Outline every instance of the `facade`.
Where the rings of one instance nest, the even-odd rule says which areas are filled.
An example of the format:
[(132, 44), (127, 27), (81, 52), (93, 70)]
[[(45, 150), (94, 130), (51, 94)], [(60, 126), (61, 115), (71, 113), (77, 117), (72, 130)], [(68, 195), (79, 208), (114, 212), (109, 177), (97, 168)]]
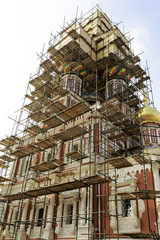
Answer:
[(129, 39), (119, 30), (101, 10), (97, 9), (83, 20), (77, 19), (51, 40), (47, 54), (43, 54), (38, 74), (31, 77), (19, 119), (16, 124), (16, 131), (9, 137), (0, 141), (2, 154), (0, 158), (1, 170), (0, 181), (1, 185), (0, 214), (0, 239), (16, 239), (20, 240), (37, 239), (79, 239), (132, 238), (153, 238), (158, 240), (160, 223), (159, 209), (160, 183), (159, 165), (160, 147), (160, 114), (153, 106), (150, 78), (140, 65), (140, 59), (131, 52)]

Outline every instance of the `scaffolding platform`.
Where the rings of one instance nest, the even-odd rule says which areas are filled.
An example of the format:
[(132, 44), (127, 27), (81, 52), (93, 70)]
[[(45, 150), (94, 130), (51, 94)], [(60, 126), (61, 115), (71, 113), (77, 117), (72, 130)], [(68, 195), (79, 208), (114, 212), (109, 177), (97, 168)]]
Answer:
[(152, 200), (157, 196), (155, 195), (160, 195), (160, 191), (150, 190), (138, 190), (140, 191), (129, 192), (131, 193), (121, 192), (116, 194), (120, 196), (124, 199), (131, 200), (136, 200), (136, 198), (138, 198), (144, 200), (148, 199)]
[(125, 192), (119, 192), (115, 194), (119, 196), (123, 199), (128, 200), (136, 200), (136, 196), (133, 195), (133, 194)]
[(50, 104), (51, 104), (52, 100), (51, 102), (51, 99), (45, 96), (43, 96), (39, 98), (35, 101), (38, 101), (42, 106), (46, 106)]
[(25, 97), (32, 101), (34, 101), (35, 100), (33, 96), (28, 94), (26, 94)]
[(125, 138), (130, 136), (127, 135), (123, 132), (115, 135), (109, 136), (108, 135), (108, 139), (111, 140), (120, 139)]
[(81, 181), (86, 184), (90, 185), (94, 184), (92, 185), (96, 184), (103, 183), (105, 182), (105, 180), (104, 176), (101, 176), (97, 174), (93, 174), (85, 177), (81, 177), (80, 180)]
[(44, 113), (49, 116), (52, 114), (55, 114), (62, 110), (66, 108), (63, 104), (58, 101), (54, 102), (53, 102), (45, 108), (45, 112)]
[(45, 114), (40, 111), (37, 111), (29, 115), (29, 119), (30, 118), (36, 122), (40, 122), (46, 119), (47, 117)]
[(16, 143), (21, 141), (21, 139), (15, 136), (10, 136), (12, 137), (8, 137), (4, 139), (3, 138), (0, 142), (0, 145), (7, 146), (5, 147), (10, 146), (11, 146), (15, 144), (16, 144)]
[(56, 127), (62, 124), (63, 123), (64, 123), (61, 119), (56, 116), (58, 115), (53, 115), (55, 116), (52, 116), (44, 120), (43, 123), (45, 124), (43, 128), (46, 130), (48, 130), (48, 129)]
[(124, 118), (124, 116), (123, 112), (118, 110), (113, 104), (107, 101), (106, 101), (104, 105), (100, 108), (99, 107), (98, 111), (104, 114), (109, 121), (113, 121), (113, 122), (118, 120), (122, 120), (120, 119)]
[(11, 162), (16, 160), (16, 159), (11, 157), (7, 155), (1, 155), (0, 158), (1, 159), (7, 162)]
[(34, 166), (31, 167), (31, 169), (36, 171), (43, 172), (56, 169), (56, 168), (64, 165), (66, 164), (61, 161), (56, 159), (52, 159), (54, 160), (50, 160), (49, 162), (43, 162)]
[(46, 82), (51, 82), (53, 80), (53, 76), (49, 73), (51, 72), (44, 71), (41, 75), (38, 76), (33, 78), (34, 79), (31, 79), (29, 83), (36, 88), (37, 88), (37, 87), (41, 81)]
[(146, 87), (146, 85), (142, 82), (139, 80), (136, 84), (135, 82), (136, 87), (140, 89), (141, 91), (141, 89), (145, 89)]
[(35, 101), (29, 104), (24, 106), (24, 108), (28, 109), (29, 111), (34, 112), (38, 110), (42, 107), (40, 103), (37, 101)]
[(52, 86), (50, 82), (48, 83), (43, 83), (42, 85), (32, 92), (31, 93), (33, 96), (39, 98), (44, 96), (49, 97), (51, 94), (53, 90), (52, 91)]
[(38, 183), (38, 188), (41, 187), (42, 182), (44, 185), (45, 186), (47, 187), (48, 186), (48, 182), (50, 186), (51, 180), (48, 176), (42, 176), (44, 177), (35, 178), (31, 178), (36, 182), (34, 183)]
[(11, 156), (13, 156), (21, 158), (25, 157), (31, 154), (32, 153), (36, 152), (40, 150), (37, 146), (34, 145), (36, 144), (30, 144), (30, 145), (23, 147), (20, 148), (16, 150), (15, 151), (10, 153)]
[(115, 93), (114, 96), (115, 97), (120, 101), (123, 101), (121, 100), (125, 101), (129, 98), (128, 97), (133, 95), (135, 91), (136, 92), (137, 91), (135, 87), (134, 86), (130, 86), (128, 87), (122, 91), (118, 93)]
[(85, 128), (78, 126), (74, 126), (70, 128), (54, 135), (54, 137), (56, 140), (67, 141), (73, 138), (79, 137), (80, 135), (85, 134), (89, 131), (85, 130)]
[(159, 239), (159, 235), (157, 233), (155, 237), (155, 234), (153, 237), (153, 234), (138, 233), (127, 233), (127, 232), (120, 235), (125, 236), (129, 236), (130, 238), (137, 239), (149, 239), (149, 240), (153, 239), (153, 240), (157, 239), (158, 240)]
[(160, 193), (160, 191), (150, 190), (143, 190), (139, 189), (141, 190), (133, 192), (131, 193), (137, 197), (137, 198), (145, 200), (146, 199), (153, 199), (157, 196), (155, 195), (159, 195)]
[(89, 105), (83, 102), (79, 102), (67, 108), (58, 114), (59, 117), (65, 121), (67, 121), (78, 116), (83, 114), (84, 113), (88, 112), (90, 109)]
[(102, 133), (105, 134), (112, 133), (119, 130), (117, 127), (113, 127), (109, 128), (103, 131)]
[[(104, 177), (102, 177), (96, 174), (93, 174), (89, 176), (84, 177), (80, 179), (76, 179), (70, 180), (69, 179), (70, 174), (72, 175), (74, 175), (75, 174), (71, 172), (69, 175), (69, 173), (63, 173), (60, 175), (59, 173), (59, 177), (68, 179), (67, 180), (66, 182), (62, 182), (48, 186), (30, 190), (23, 192), (15, 194), (5, 195), (2, 197), (6, 200), (15, 200), (26, 199), (30, 197), (36, 197), (40, 196), (45, 195), (67, 191), (85, 187), (89, 185), (93, 185), (99, 183), (103, 183), (104, 181)], [(57, 175), (58, 177), (58, 174)]]
[(7, 182), (11, 180), (5, 177), (1, 176), (0, 177), (0, 183), (5, 182)]
[(44, 129), (38, 126), (34, 125), (31, 127), (29, 127), (23, 130), (33, 136), (37, 134), (45, 132), (44, 131)]
[(117, 157), (106, 159), (106, 162), (111, 164), (113, 166), (118, 169), (126, 167), (129, 167), (134, 166), (129, 162), (127, 161), (125, 157), (121, 156), (119, 157)]
[(75, 151), (77, 150), (73, 151), (72, 151), (66, 154), (66, 155), (64, 156), (69, 157), (75, 160), (81, 160), (88, 157), (87, 155), (79, 151)]
[(46, 149), (51, 147), (56, 146), (56, 143), (55, 143), (53, 138), (49, 136), (50, 137), (47, 137), (42, 140), (36, 142), (34, 146), (38, 148), (36, 149)]
[(11, 166), (4, 164), (6, 163), (0, 163), (0, 168), (3, 169), (7, 169)]
[(142, 155), (140, 154), (135, 154), (130, 156), (137, 162), (142, 165), (143, 165), (144, 162), (145, 164), (149, 163), (149, 160)]
[(55, 69), (53, 68), (54, 66), (54, 65), (51, 61), (50, 59), (47, 59), (41, 63), (40, 66), (41, 67), (46, 71), (51, 72)]

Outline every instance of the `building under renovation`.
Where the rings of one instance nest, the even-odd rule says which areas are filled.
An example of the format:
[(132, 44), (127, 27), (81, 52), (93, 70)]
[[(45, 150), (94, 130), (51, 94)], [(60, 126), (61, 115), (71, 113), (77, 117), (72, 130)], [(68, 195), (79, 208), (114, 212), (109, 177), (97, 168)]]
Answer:
[(81, 18), (76, 18), (71, 24), (63, 27), (61, 32), (51, 37), (47, 52), (41, 54), (41, 61), (37, 73), (30, 78), (19, 117), (15, 122), (11, 136), (1, 140), (0, 173), (0, 240), (15, 239), (19, 240), (40, 239), (50, 240), (57, 239), (74, 239), (78, 240), (95, 239), (143, 238), (154, 239), (159, 239), (160, 215), (160, 164), (160, 113), (154, 108), (154, 104), (150, 78), (147, 67), (143, 69), (140, 63), (140, 58), (133, 53), (129, 39), (97, 6)]

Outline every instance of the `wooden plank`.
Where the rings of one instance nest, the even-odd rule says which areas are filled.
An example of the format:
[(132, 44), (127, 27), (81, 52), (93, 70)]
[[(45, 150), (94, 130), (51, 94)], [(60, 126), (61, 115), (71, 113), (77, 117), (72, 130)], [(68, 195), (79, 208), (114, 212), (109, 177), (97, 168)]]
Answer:
[(44, 131), (44, 129), (43, 129), (38, 126), (34, 125), (34, 126), (26, 128), (24, 131), (29, 133), (31, 135), (40, 134), (38, 133), (43, 133)]
[(1, 182), (5, 182), (9, 181), (9, 179), (5, 177), (1, 176), (0, 177), (0, 182), (3, 183)]
[(128, 99), (128, 97), (133, 95), (136, 90), (136, 88), (132, 86), (128, 87), (127, 87), (122, 91), (118, 93), (115, 93), (114, 96), (115, 97), (121, 101), (123, 100), (123, 101)]
[(35, 152), (39, 151), (39, 149), (36, 145), (35, 147), (35, 144), (30, 144), (30, 145), (23, 147), (14, 151), (15, 152), (13, 152), (9, 154), (20, 158), (25, 157)]
[(119, 128), (114, 127), (110, 127), (112, 128), (109, 128), (103, 131), (102, 133), (105, 134), (112, 133), (119, 130), (117, 129)]
[(23, 193), (19, 193), (15, 194), (5, 195), (3, 196), (5, 200), (18, 200), (22, 199), (22, 197), (25, 199), (22, 194)]
[(148, 193), (147, 193), (144, 189), (142, 193), (142, 191), (137, 192), (139, 191), (135, 192), (133, 192), (131, 193), (137, 197), (137, 198), (145, 200), (146, 199), (151, 199), (154, 197)]
[(107, 117), (110, 121), (116, 121), (121, 119), (125, 116), (124, 115), (121, 111), (117, 111), (111, 114), (108, 114)]
[(119, 139), (123, 138), (128, 137), (125, 133), (120, 133), (112, 136), (108, 136), (108, 139), (112, 140)]
[[(80, 181), (76, 179), (70, 180), (67, 181), (62, 183), (62, 182), (55, 184), (49, 186), (43, 187), (36, 189), (29, 190), (22, 193), (19, 193), (10, 195), (6, 195), (5, 194), (4, 199), (12, 200), (25, 199), (30, 197), (34, 197), (51, 194), (52, 193), (57, 193), (72, 190), (79, 188), (86, 187), (86, 185), (91, 184), (91, 185), (104, 182), (104, 178), (96, 174), (94, 174), (81, 178), (81, 180)], [(66, 176), (67, 178), (67, 174), (66, 172)], [(74, 174), (73, 172), (72, 174)], [(61, 177), (63, 177), (62, 175)]]
[(30, 84), (36, 88), (39, 88), (42, 84), (43, 86), (43, 82), (38, 78), (40, 77), (36, 77), (32, 79), (29, 81), (29, 85)]
[(33, 96), (36, 96), (40, 98), (40, 97), (45, 96), (47, 97), (51, 95), (53, 87), (52, 85), (51, 87), (51, 83), (49, 84), (44, 83), (43, 85), (42, 85), (34, 91), (32, 92), (31, 92)]
[(85, 177), (83, 177), (79, 180), (82, 181), (84, 183), (91, 184), (92, 185), (93, 184), (104, 183), (105, 180), (104, 177), (100, 176), (96, 174), (93, 174)]
[(45, 149), (52, 147), (56, 145), (53, 138), (52, 137), (48, 137), (44, 139), (39, 141), (40, 142), (36, 142), (35, 145), (37, 148), (38, 150), (38, 148)]
[(9, 147), (3, 147), (5, 148), (1, 148), (0, 151), (3, 152), (7, 152), (11, 150), (11, 148)]
[(85, 187), (87, 185), (77, 180), (75, 181), (76, 180), (64, 183), (56, 184), (48, 188), (50, 189), (50, 190), (56, 193), (67, 191), (72, 190), (79, 188)]
[(0, 164), (0, 168), (3, 169), (7, 169), (11, 166), (4, 164)]
[(58, 112), (66, 108), (63, 104), (58, 101), (57, 101), (55, 102), (54, 102), (47, 106), (44, 113), (47, 113), (45, 114), (50, 115)]
[(40, 122), (46, 119), (47, 117), (45, 114), (40, 111), (38, 111), (29, 115), (29, 118), (33, 119), (35, 122)]
[(149, 159), (148, 161), (145, 157), (142, 157), (144, 156), (139, 154), (135, 154), (130, 156), (137, 162), (142, 165), (144, 164), (142, 163), (147, 163), (145, 164), (149, 163)]
[(16, 159), (11, 157), (7, 155), (2, 155), (1, 157), (0, 155), (0, 159), (1, 159), (7, 162), (11, 162), (16, 160)]
[(50, 104), (51, 104), (51, 102), (50, 98), (46, 97), (47, 96), (43, 96), (39, 98), (38, 97), (37, 101), (44, 106), (46, 106)]
[(82, 153), (79, 151), (74, 151), (67, 153), (66, 156), (71, 158), (75, 160), (80, 160), (88, 157), (86, 154)]
[(88, 131), (83, 128), (79, 126), (74, 126), (70, 128), (54, 135), (54, 138), (57, 140), (65, 141), (69, 140), (73, 138), (75, 138), (83, 134), (86, 134)]
[(40, 65), (44, 70), (48, 71), (52, 71), (52, 68), (54, 64), (52, 63), (50, 59), (47, 59), (40, 64)]
[(11, 146), (15, 144), (20, 141), (21, 141), (21, 139), (15, 136), (11, 136), (9, 137), (8, 137), (4, 139), (3, 138), (0, 142), (0, 145), (7, 146), (5, 147), (10, 146)]
[(124, 113), (123, 115), (122, 111), (120, 111), (111, 103), (107, 101), (106, 101), (102, 107), (97, 110), (101, 112), (106, 116), (108, 120), (112, 121), (116, 121), (122, 119), (124, 117)]
[(88, 112), (90, 109), (89, 105), (86, 105), (88, 104), (81, 102), (79, 102), (75, 104), (65, 109), (65, 110), (58, 114), (58, 116), (64, 120), (65, 121), (70, 120), (68, 119), (74, 118), (78, 116), (83, 114), (84, 113)]
[(108, 163), (109, 163), (115, 167), (115, 168), (120, 169), (121, 168), (133, 166), (130, 162), (129, 162), (123, 157), (113, 157), (115, 158), (110, 158), (105, 161)]
[(36, 111), (41, 108), (41, 104), (39, 102), (35, 101), (29, 104), (24, 106), (24, 108), (28, 109), (28, 110), (33, 112)]
[(33, 179), (35, 182), (40, 183), (45, 181), (45, 182), (49, 180), (50, 181), (52, 180), (47, 176), (42, 177)]
[(32, 169), (36, 171), (42, 172), (47, 171), (51, 169), (53, 170), (60, 166), (65, 165), (62, 161), (55, 159), (52, 160), (48, 162), (41, 162), (40, 164), (32, 166), (31, 169)]
[(49, 130), (48, 129), (56, 127), (62, 124), (64, 122), (60, 119), (55, 115), (56, 116), (52, 116), (44, 120), (43, 123), (45, 124), (44, 127), (45, 130)]
[(31, 100), (32, 101), (34, 101), (35, 100), (33, 96), (31, 95), (26, 94), (25, 97)]
[(143, 82), (139, 81), (138, 82), (134, 84), (140, 89), (144, 89), (146, 86)]
[(136, 197), (133, 195), (129, 193), (123, 192), (119, 192), (115, 194), (119, 196), (123, 199), (132, 200), (136, 200)]

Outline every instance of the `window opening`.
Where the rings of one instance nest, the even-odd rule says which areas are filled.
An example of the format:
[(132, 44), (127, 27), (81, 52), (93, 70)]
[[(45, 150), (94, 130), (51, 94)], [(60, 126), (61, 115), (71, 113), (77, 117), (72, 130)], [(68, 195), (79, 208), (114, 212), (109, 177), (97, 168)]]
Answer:
[(38, 221), (37, 226), (42, 226), (43, 215), (44, 209), (45, 208), (40, 208), (42, 209), (39, 209)]
[(122, 215), (123, 217), (127, 217), (131, 216), (131, 201), (129, 200), (122, 200)]
[(72, 89), (72, 79), (69, 79), (68, 81), (68, 85), (69, 89)]
[(48, 153), (47, 158), (48, 163), (49, 162), (51, 158), (51, 153)]
[(73, 216), (73, 204), (69, 204), (67, 208), (67, 218), (66, 223), (67, 225), (72, 224)]
[(154, 143), (156, 143), (156, 134), (155, 130), (152, 130), (152, 138)]
[(75, 144), (73, 147), (74, 152), (75, 151), (78, 151), (78, 144)]

